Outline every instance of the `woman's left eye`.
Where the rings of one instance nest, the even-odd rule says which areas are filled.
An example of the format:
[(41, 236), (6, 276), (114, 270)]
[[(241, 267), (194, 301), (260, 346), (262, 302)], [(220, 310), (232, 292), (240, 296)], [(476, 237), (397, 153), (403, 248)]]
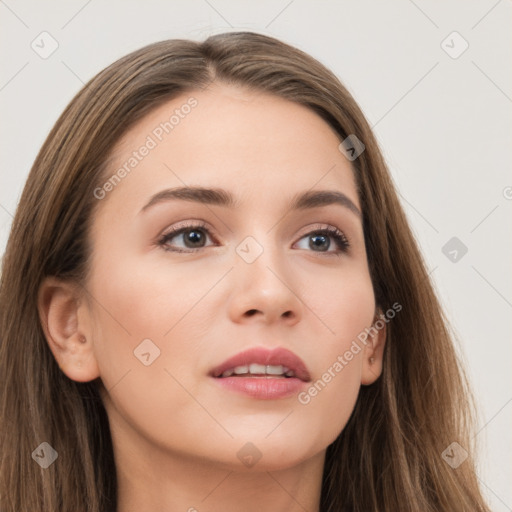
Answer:
[[(209, 229), (203, 224), (197, 224), (175, 228), (163, 235), (160, 239), (158, 243), (165, 250), (175, 252), (195, 252), (195, 250), (205, 248), (206, 239), (212, 239)], [(301, 238), (298, 243), (304, 240), (308, 240), (307, 247), (298, 247), (302, 249), (307, 248), (314, 250), (312, 252), (322, 252), (331, 255), (347, 252), (350, 245), (346, 236), (339, 229), (332, 227), (313, 230)], [(337, 250), (329, 250), (331, 247), (331, 239), (334, 239)], [(174, 239), (180, 240), (181, 244), (177, 245), (170, 242)]]
[[(316, 249), (312, 252), (322, 252), (327, 253), (330, 255), (336, 255), (347, 252), (350, 245), (349, 241), (345, 235), (345, 234), (336, 228), (332, 227), (317, 229), (307, 234), (299, 240), (309, 239), (307, 243), (307, 248)], [(334, 250), (328, 251), (331, 247), (331, 243), (330, 239), (334, 239), (338, 250)]]

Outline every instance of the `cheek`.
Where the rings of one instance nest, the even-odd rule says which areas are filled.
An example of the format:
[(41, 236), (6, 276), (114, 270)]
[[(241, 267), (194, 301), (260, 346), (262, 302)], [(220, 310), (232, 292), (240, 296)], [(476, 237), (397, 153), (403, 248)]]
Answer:
[[(205, 297), (219, 279), (219, 269), (200, 264), (197, 271), (188, 269), (185, 273), (181, 265), (170, 265), (164, 258), (160, 261), (122, 257), (116, 258), (112, 254), (109, 259), (99, 260), (95, 264), (88, 288), (93, 297), (95, 353), (105, 385), (112, 384), (129, 370), (136, 370), (148, 363), (147, 368), (191, 368), (201, 354), (199, 340), (204, 339), (211, 325), (212, 316)], [(155, 372), (146, 372), (150, 381)], [(153, 386), (156, 382), (147, 382)], [(114, 259), (119, 263), (113, 264)]]
[(302, 298), (307, 308), (313, 312), (317, 321), (311, 324), (316, 327), (317, 336), (314, 338), (321, 347), (315, 346), (315, 357), (320, 357), (325, 364), (334, 362), (337, 356), (350, 348), (351, 343), (362, 332), (372, 324), (375, 312), (375, 299), (372, 282), (367, 268), (364, 264), (341, 267), (340, 271), (320, 274), (309, 271), (306, 275), (315, 277), (308, 277), (302, 284)]
[(319, 279), (306, 283), (304, 297), (305, 302), (317, 316), (317, 336), (313, 337), (315, 341), (308, 349), (310, 361), (316, 361), (315, 374), (309, 387), (297, 397), (299, 406), (308, 417), (318, 419), (317, 431), (322, 433), (324, 442), (332, 442), (339, 434), (346, 424), (353, 410), (360, 389), (366, 330), (372, 325), (375, 311), (375, 299), (371, 280), (366, 268), (362, 267), (356, 272), (353, 267), (345, 272), (341, 270), (335, 279)]
[[(178, 439), (180, 445), (202, 412), (190, 397), (199, 395), (190, 370), (196, 368), (198, 359), (203, 355), (200, 340), (205, 339), (204, 310), (209, 302), (202, 300), (218, 278), (218, 272), (184, 272), (179, 266), (170, 270), (124, 258), (116, 265), (97, 265), (89, 286), (94, 299), (95, 332), (94, 336), (95, 348), (101, 379), (108, 393), (104, 396), (109, 412), (119, 419), (112, 423), (119, 425), (129, 424), (132, 428), (160, 443), (166, 439)], [(197, 435), (191, 432), (191, 445)]]

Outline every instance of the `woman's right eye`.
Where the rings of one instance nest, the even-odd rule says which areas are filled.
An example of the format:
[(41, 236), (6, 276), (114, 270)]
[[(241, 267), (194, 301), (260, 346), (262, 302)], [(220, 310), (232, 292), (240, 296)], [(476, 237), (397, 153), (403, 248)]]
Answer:
[[(158, 244), (160, 246), (165, 250), (175, 252), (195, 252), (199, 249), (205, 248), (205, 242), (207, 238), (211, 238), (210, 232), (205, 225), (201, 224), (194, 224), (196, 225), (182, 226), (174, 228), (167, 232), (159, 239)], [(179, 245), (171, 244), (174, 239), (181, 240), (181, 248)]]

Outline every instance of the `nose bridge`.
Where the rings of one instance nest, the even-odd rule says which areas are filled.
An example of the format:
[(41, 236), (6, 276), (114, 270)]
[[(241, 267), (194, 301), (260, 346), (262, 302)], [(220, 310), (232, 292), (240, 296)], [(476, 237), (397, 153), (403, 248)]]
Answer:
[(282, 286), (284, 285), (276, 277), (275, 273), (279, 275), (286, 273), (286, 256), (283, 248), (276, 241), (274, 231), (266, 232), (262, 228), (258, 231), (252, 230), (252, 234), (248, 235), (236, 246), (237, 260), (236, 265), (243, 275), (242, 279), (249, 281), (258, 281), (262, 284), (273, 287), (278, 283)]

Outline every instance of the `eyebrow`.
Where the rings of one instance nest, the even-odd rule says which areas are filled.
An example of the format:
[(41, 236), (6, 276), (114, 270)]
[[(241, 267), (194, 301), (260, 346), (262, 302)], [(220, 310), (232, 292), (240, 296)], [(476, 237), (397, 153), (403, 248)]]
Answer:
[[(222, 206), (233, 209), (240, 206), (239, 202), (229, 191), (219, 188), (210, 188), (190, 186), (163, 190), (153, 195), (145, 206), (141, 209), (141, 213), (145, 211), (149, 208), (159, 203), (174, 200), (182, 200), (196, 202), (203, 204)], [(296, 194), (292, 199), (290, 206), (291, 210), (302, 210), (331, 205), (336, 204), (343, 206), (352, 212), (361, 219), (362, 215), (360, 211), (351, 199), (342, 192), (331, 190), (322, 190), (320, 191), (308, 191)]]

